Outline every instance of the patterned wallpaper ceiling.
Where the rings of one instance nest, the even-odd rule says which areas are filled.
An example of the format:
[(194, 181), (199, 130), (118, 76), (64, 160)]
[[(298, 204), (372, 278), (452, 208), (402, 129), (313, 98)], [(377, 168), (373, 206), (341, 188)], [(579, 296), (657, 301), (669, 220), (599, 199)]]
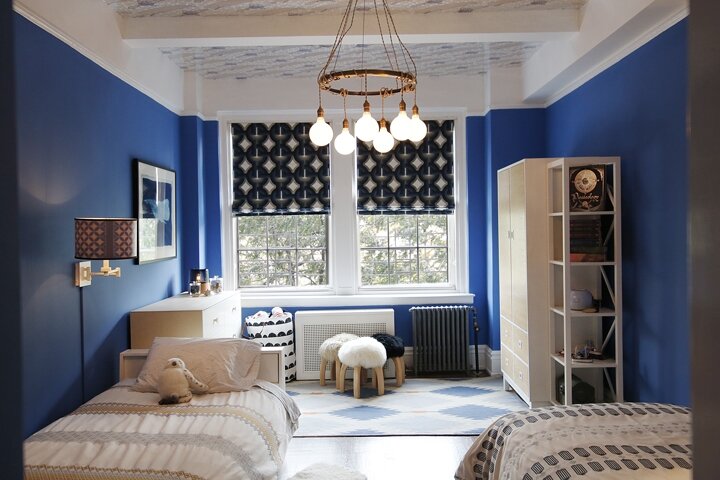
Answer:
[[(156, 16), (217, 15), (294, 15), (319, 14), (342, 14), (347, 4), (347, 0), (104, 0), (107, 4), (113, 7), (120, 15), (133, 17)], [(442, 12), (456, 12), (467, 13), (480, 10), (500, 11), (505, 10), (570, 9), (582, 7), (588, 0), (388, 0), (392, 13), (400, 12), (419, 13)]]
[[(206, 79), (232, 78), (241, 79), (257, 77), (273, 78), (292, 77), (315, 77), (325, 63), (330, 50), (330, 46), (287, 46), (283, 47), (226, 47), (204, 48), (166, 48), (160, 49), (185, 70), (197, 71)], [(414, 44), (408, 46), (417, 66), (418, 74), (422, 76), (457, 75), (475, 75), (485, 73), (490, 66), (515, 66), (530, 57), (538, 47), (539, 43), (498, 42), (494, 43)], [(353, 68), (360, 65), (360, 54), (363, 48), (355, 45), (352, 49), (343, 48), (337, 69)], [(365, 58), (383, 58), (382, 47), (378, 45), (365, 46)], [(368, 67), (383, 68), (389, 66), (372, 64)]]
[[(281, 78), (286, 77), (315, 77), (327, 59), (330, 46), (301, 46), (205, 47), (161, 48), (163, 52), (184, 70), (195, 71), (207, 79)], [(347, 0), (103, 0), (121, 15), (129, 17), (162, 17), (229, 15), (289, 16), (311, 14), (342, 14), (347, 4)], [(481, 75), (493, 67), (519, 66), (539, 48), (540, 43), (527, 42), (412, 44), (408, 47), (417, 65), (419, 76), (462, 75)], [(425, 13), (446, 12), (468, 13), (479, 11), (581, 9), (588, 0), (387, 0), (393, 12)], [(344, 47), (339, 67), (357, 68), (363, 47), (356, 45)], [(381, 47), (377, 45), (365, 46), (365, 58), (383, 58)], [(374, 63), (367, 66), (373, 68), (388, 68)]]

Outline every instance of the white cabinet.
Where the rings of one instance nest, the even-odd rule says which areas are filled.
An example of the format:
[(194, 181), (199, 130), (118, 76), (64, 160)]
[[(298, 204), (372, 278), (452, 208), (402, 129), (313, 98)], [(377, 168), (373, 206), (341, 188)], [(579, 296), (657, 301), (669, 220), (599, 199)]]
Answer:
[(549, 240), (549, 316), (552, 368), (552, 392), (554, 401), (565, 404), (591, 402), (623, 401), (622, 348), (621, 220), (620, 195), (620, 159), (616, 157), (551, 158), (547, 165)]
[(240, 334), (241, 322), (240, 296), (237, 291), (228, 291), (210, 296), (191, 297), (187, 294), (177, 295), (135, 310), (130, 313), (131, 349), (149, 348), (156, 336), (175, 337), (237, 338)]
[(532, 407), (547, 405), (551, 401), (550, 382), (550, 362), (546, 353), (550, 347), (547, 316), (548, 306), (548, 266), (547, 247), (548, 243), (546, 159), (526, 159), (498, 171), (498, 228), (500, 317), (501, 335), (501, 367), (505, 383), (514, 389), (522, 399)]

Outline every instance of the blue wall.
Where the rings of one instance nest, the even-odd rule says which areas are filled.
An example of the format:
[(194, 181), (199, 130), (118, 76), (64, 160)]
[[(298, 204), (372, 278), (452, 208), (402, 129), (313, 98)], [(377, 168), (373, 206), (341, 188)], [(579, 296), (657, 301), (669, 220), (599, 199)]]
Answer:
[(220, 186), (220, 166), (219, 141), (219, 125), (217, 121), (205, 121), (203, 125), (203, 138), (204, 178), (206, 187), (204, 192), (205, 196), (205, 212), (206, 262), (205, 266), (209, 269), (210, 274), (222, 276), (221, 235), (221, 201), (219, 188), (212, 188), (207, 186)]
[(0, 350), (4, 391), (0, 419), (0, 470), (4, 479), (22, 479), (22, 417), (21, 320), (21, 306), (19, 282), (20, 274), (20, 248), (18, 235), (19, 225), (17, 174), (18, 165), (16, 150), (15, 105), (14, 50), (12, 1), (0, 0), (0, 84), (0, 126), (0, 160), (2, 167), (0, 178), (0, 203), (3, 207), (3, 233), (0, 237), (0, 250), (4, 256), (3, 274), (0, 280), (3, 313), (0, 322), (2, 330), (3, 346)]
[(673, 27), (547, 109), (548, 156), (619, 155), (622, 159), (623, 320), (626, 398), (639, 401), (659, 401), (689, 404), (689, 337), (687, 261), (688, 255), (687, 221), (688, 163), (686, 132), (688, 66), (687, 57), (687, 20)]
[[(18, 179), (21, 253), (22, 357), (24, 410), (23, 431), (27, 435), (76, 407), (86, 399), (111, 385), (117, 380), (118, 353), (128, 347), (128, 311), (179, 292), (180, 258), (139, 266), (128, 260), (112, 262), (122, 268), (122, 278), (94, 278), (91, 286), (80, 289), (73, 285), (74, 242), (73, 221), (74, 216), (136, 216), (133, 201), (133, 158), (137, 157), (176, 170), (180, 167), (179, 117), (169, 111), (25, 19), (14, 15), (17, 97)], [(178, 218), (183, 209), (181, 189), (178, 193)], [(81, 332), (81, 314), (86, 328)]]
[(488, 307), (487, 298), (488, 278), (485, 266), (487, 262), (486, 244), (487, 240), (486, 229), (487, 209), (486, 180), (487, 176), (486, 159), (485, 117), (480, 116), (466, 117), (466, 138), (467, 189), (468, 245), (468, 269), (469, 291), (474, 294), (474, 305), (477, 311), (480, 328), (479, 344), (488, 344)]
[[(513, 109), (511, 110), (495, 110), (488, 113), (485, 119), (485, 158), (486, 174), (485, 178), (486, 210), (486, 260), (484, 265), (487, 273), (487, 289), (488, 343), (493, 350), (500, 350), (499, 286), (497, 231), (498, 227), (497, 208), (497, 171), (524, 158), (545, 157), (546, 145), (545, 109)], [(471, 242), (471, 250), (476, 246)]]
[(205, 268), (205, 208), (204, 147), (204, 126), (202, 120), (194, 116), (182, 116), (180, 120), (180, 136), (182, 140), (180, 155), (182, 175), (180, 188), (183, 193), (183, 228), (179, 235), (182, 239), (182, 251), (181, 278), (183, 289), (187, 288), (186, 284), (189, 280), (189, 270), (193, 268)]

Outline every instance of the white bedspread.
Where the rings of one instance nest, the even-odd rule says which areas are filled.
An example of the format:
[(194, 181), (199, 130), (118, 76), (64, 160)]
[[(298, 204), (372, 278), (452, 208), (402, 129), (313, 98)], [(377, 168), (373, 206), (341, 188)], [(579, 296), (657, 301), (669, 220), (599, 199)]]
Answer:
[(455, 479), (530, 480), (588, 478), (608, 480), (627, 479), (679, 480), (691, 478), (692, 461), (691, 446), (691, 415), (689, 409), (672, 405), (644, 403), (615, 403), (548, 407), (512, 413), (499, 418), (473, 443), (456, 472)]
[(25, 479), (196, 479), (267, 479), (276, 478), (291, 437), (297, 426), (298, 409), (284, 391), (265, 385), (243, 392), (220, 393), (194, 396), (190, 403), (177, 405), (158, 405), (159, 395), (152, 393), (133, 392), (126, 386), (118, 385), (102, 393), (70, 414), (60, 419), (25, 440)]

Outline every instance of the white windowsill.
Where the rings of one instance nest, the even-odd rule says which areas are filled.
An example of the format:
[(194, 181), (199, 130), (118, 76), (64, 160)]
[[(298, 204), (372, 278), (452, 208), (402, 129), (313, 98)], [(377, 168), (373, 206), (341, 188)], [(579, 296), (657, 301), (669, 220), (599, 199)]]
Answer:
[(245, 292), (241, 292), (241, 304), (243, 308), (266, 307), (278, 306), (285, 307), (340, 307), (363, 306), (421, 305), (434, 304), (473, 304), (474, 294), (468, 293), (400, 293), (340, 295), (327, 294), (323, 295), (304, 295), (290, 294), (284, 295), (279, 292), (271, 295)]

